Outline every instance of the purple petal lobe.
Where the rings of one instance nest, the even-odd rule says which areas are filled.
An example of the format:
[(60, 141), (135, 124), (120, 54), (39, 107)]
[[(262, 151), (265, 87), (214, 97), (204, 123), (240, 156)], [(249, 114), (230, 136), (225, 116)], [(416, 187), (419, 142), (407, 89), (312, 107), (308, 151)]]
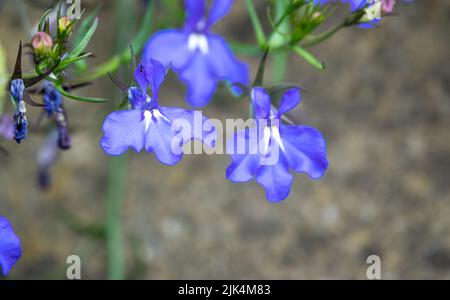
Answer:
[(265, 188), (266, 192), (266, 196), (268, 200), (274, 202), (278, 202), (286, 199), (289, 195), (291, 187), (293, 180), (293, 176), (288, 172), (288, 168), (287, 164), (284, 160), (283, 156), (280, 156), (280, 161), (278, 164), (272, 165), (261, 166), (257, 173), (256, 180), (259, 184)]
[(183, 153), (182, 144), (183, 146), (183, 140), (178, 136), (176, 131), (172, 127), (172, 123), (163, 115), (155, 115), (156, 110), (152, 112), (152, 116), (146, 116), (146, 122), (148, 122), (148, 128), (145, 141), (145, 147), (148, 153), (153, 152), (159, 161), (170, 166), (177, 164), (182, 159)]
[(257, 129), (253, 128), (238, 132), (234, 136), (227, 144), (227, 154), (231, 156), (232, 162), (226, 171), (226, 178), (234, 182), (246, 182), (253, 179), (259, 167), (260, 161), (260, 157), (258, 149), (259, 142)]
[(2, 271), (3, 276), (6, 276), (15, 263), (20, 258), (22, 253), (21, 248), (21, 244), (19, 238), (15, 234), (9, 221), (5, 217), (0, 216), (0, 264)]
[(131, 110), (127, 111), (120, 111), (111, 113), (106, 119), (103, 125), (104, 136), (101, 141), (101, 146), (108, 155), (118, 156), (124, 154), (131, 146), (136, 152), (140, 152), (143, 148), (145, 139), (145, 123), (142, 119), (142, 114), (140, 110)]
[(298, 88), (294, 88), (289, 90), (284, 94), (284, 95), (281, 101), (278, 113), (279, 115), (280, 116), (294, 109), (301, 101), (300, 89)]
[(328, 164), (326, 150), (326, 143), (320, 132), (312, 127), (302, 126), (287, 126), (283, 125), (280, 129), (280, 133), (285, 150), (284, 155), (290, 167), (300, 173), (307, 173), (312, 179), (319, 179), (324, 175), (328, 167)]
[(185, 5), (187, 13), (186, 22), (188, 28), (193, 29), (194, 29), (200, 21), (204, 18), (205, 12), (205, 0), (185, 0)]
[(202, 142), (209, 147), (215, 147), (215, 143), (217, 139), (217, 133), (213, 124), (199, 111), (189, 111), (179, 108), (175, 108), (161, 107), (161, 113), (169, 119), (172, 123), (172, 127), (182, 139), (184, 144), (188, 143), (193, 140), (197, 140)]
[(158, 92), (160, 87), (164, 80), (166, 73), (166, 68), (158, 61), (152, 58), (144, 64), (140, 64), (135, 72), (135, 78), (143, 93), (147, 93), (147, 86), (149, 85), (151, 89), (153, 96), (154, 100), (158, 100)]
[(214, 0), (210, 12), (209, 11), (208, 25), (211, 26), (227, 15), (230, 9), (233, 4), (233, 0)]
[(232, 51), (226, 42), (223, 38), (217, 35), (210, 34), (208, 37), (208, 41), (210, 50), (210, 54), (208, 57), (209, 63), (213, 73), (216, 76), (221, 80), (226, 80), (232, 83), (239, 83), (245, 85), (247, 85), (249, 81), (249, 69), (247, 65), (237, 60)]
[(210, 101), (215, 91), (217, 84), (217, 80), (211, 72), (207, 61), (204, 56), (201, 52), (197, 51), (192, 58), (192, 59), (188, 66), (181, 72), (180, 77), (188, 86), (188, 94), (187, 99), (190, 104), (195, 107), (203, 107), (207, 105)]
[(142, 63), (145, 64), (149, 63), (152, 58), (162, 63), (166, 68), (170, 66), (176, 71), (178, 71), (184, 68), (192, 56), (192, 52), (187, 49), (189, 35), (180, 30), (164, 30), (155, 34), (147, 43), (143, 52)]
[(271, 99), (264, 89), (260, 87), (257, 87), (252, 90), (252, 94), (251, 95), (255, 110), (255, 115), (257, 119), (266, 119), (270, 116), (271, 106)]

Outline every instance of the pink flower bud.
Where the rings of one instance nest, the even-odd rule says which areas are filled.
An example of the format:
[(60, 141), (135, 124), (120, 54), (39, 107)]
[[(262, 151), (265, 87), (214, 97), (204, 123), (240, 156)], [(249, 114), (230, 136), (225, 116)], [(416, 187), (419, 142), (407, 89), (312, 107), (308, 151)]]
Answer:
[(43, 32), (38, 32), (32, 39), (31, 43), (34, 50), (36, 56), (41, 57), (45, 55), (51, 51), (53, 46), (53, 41), (52, 39), (47, 33)]
[(392, 13), (394, 9), (396, 2), (396, 0), (382, 0), (382, 4), (381, 8), (383, 12), (388, 13)]

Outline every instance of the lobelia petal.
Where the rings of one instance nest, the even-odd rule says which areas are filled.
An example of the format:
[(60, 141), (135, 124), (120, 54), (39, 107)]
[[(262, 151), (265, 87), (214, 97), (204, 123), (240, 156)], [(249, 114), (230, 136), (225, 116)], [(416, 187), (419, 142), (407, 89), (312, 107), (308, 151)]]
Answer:
[(284, 95), (281, 101), (278, 112), (279, 116), (280, 116), (292, 110), (296, 107), (298, 106), (301, 101), (300, 89), (298, 88), (292, 88), (287, 91)]
[(249, 181), (253, 179), (260, 165), (260, 157), (258, 149), (259, 145), (258, 134), (258, 128), (252, 128), (236, 133), (233, 137), (227, 144), (227, 154), (231, 156), (232, 162), (226, 170), (226, 177), (227, 179), (237, 183)]
[(155, 59), (164, 65), (166, 68), (170, 66), (176, 71), (183, 70), (189, 61), (190, 61), (193, 54), (188, 48), (188, 44), (189, 34), (180, 30), (171, 29), (167, 30), (163, 30), (155, 34), (147, 43), (143, 51), (142, 61), (143, 65), (149, 63), (151, 59)]
[(127, 111), (120, 111), (111, 113), (106, 119), (103, 125), (103, 129), (104, 135), (101, 140), (100, 144), (103, 149), (108, 155), (119, 156), (126, 152), (131, 146), (136, 152), (140, 152), (143, 149), (145, 140), (145, 130), (146, 124), (142, 118), (142, 114), (140, 110), (129, 110)]
[(205, 0), (185, 0), (186, 16), (186, 25), (188, 29), (193, 30), (202, 19), (204, 18), (205, 14)]
[(213, 25), (228, 14), (230, 9), (233, 4), (234, 0), (214, 0), (214, 1), (210, 10), (208, 20), (208, 27), (212, 26)]
[(3, 276), (6, 276), (15, 263), (20, 258), (22, 253), (20, 240), (15, 234), (9, 221), (5, 217), (0, 216), (0, 264), (2, 271)]
[(180, 76), (181, 80), (187, 84), (188, 95), (187, 96), (187, 100), (192, 106), (197, 107), (204, 107), (210, 102), (215, 91), (217, 86), (217, 79), (211, 72), (209, 67), (208, 62), (205, 57), (200, 51), (196, 51), (187, 67), (181, 72)]
[(232, 83), (239, 83), (246, 86), (249, 82), (249, 70), (248, 65), (239, 61), (235, 56), (231, 49), (227, 43), (222, 37), (212, 34), (208, 34), (208, 41), (211, 55), (208, 55), (209, 64), (213, 74), (221, 80), (226, 80)]
[(282, 154), (278, 163), (274, 165), (269, 165), (261, 166), (258, 171), (256, 176), (256, 180), (259, 184), (265, 188), (266, 193), (266, 197), (269, 201), (274, 202), (279, 202), (286, 199), (289, 195), (291, 187), (293, 180), (293, 175), (289, 173), (287, 163)]
[(251, 96), (254, 107), (254, 108), (256, 119), (265, 119), (269, 118), (271, 110), (271, 99), (270, 97), (264, 89), (260, 87), (255, 87), (252, 91)]
[(214, 147), (217, 139), (217, 133), (214, 124), (199, 111), (187, 111), (181, 108), (160, 107), (161, 113), (169, 119), (172, 123), (173, 128), (178, 134), (182, 136), (183, 142), (185, 144), (193, 140), (197, 140), (200, 141), (209, 147)]
[(161, 85), (164, 81), (166, 74), (166, 68), (158, 61), (152, 58), (144, 64), (140, 64), (134, 72), (135, 78), (143, 93), (147, 93), (147, 86), (149, 85), (151, 89), (153, 97), (155, 101), (158, 99), (158, 92)]
[(164, 118), (154, 118), (152, 117), (149, 124), (145, 139), (145, 147), (148, 153), (153, 152), (158, 160), (162, 163), (171, 166), (177, 164), (182, 158), (183, 154), (182, 147), (183, 141), (177, 136), (177, 132), (172, 129), (172, 123)]
[(314, 128), (305, 126), (292, 126), (282, 125), (280, 128), (280, 133), (285, 149), (283, 153), (290, 167), (299, 173), (306, 173), (313, 179), (318, 179), (323, 177), (328, 167), (328, 163), (326, 149), (326, 143), (321, 133)]

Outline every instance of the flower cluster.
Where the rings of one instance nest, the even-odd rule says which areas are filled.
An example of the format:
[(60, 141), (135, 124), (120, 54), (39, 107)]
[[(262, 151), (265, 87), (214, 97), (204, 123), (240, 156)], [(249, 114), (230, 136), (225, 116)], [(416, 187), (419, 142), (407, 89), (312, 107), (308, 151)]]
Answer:
[[(233, 5), (234, 0), (184, 0), (186, 16), (184, 26), (178, 29), (165, 29), (157, 32), (147, 40), (146, 28), (151, 26), (143, 26), (135, 42), (143, 52), (140, 64), (134, 67), (134, 84), (128, 87), (111, 78), (126, 94), (127, 108), (109, 113), (103, 124), (103, 136), (99, 144), (107, 155), (120, 156), (130, 149), (152, 153), (161, 163), (172, 166), (180, 162), (187, 144), (196, 139), (211, 149), (217, 144), (218, 133), (214, 124), (199, 111), (160, 105), (159, 91), (169, 70), (173, 71), (187, 87), (186, 102), (193, 107), (204, 107), (211, 102), (219, 83), (226, 82), (236, 96), (250, 96), (250, 114), (256, 125), (236, 133), (227, 143), (227, 153), (232, 160), (226, 171), (226, 178), (232, 182), (241, 183), (254, 180), (265, 189), (266, 197), (270, 202), (281, 202), (289, 196), (294, 179), (294, 173), (307, 174), (313, 180), (323, 178), (329, 166), (325, 137), (314, 127), (293, 124), (288, 115), (301, 103), (301, 89), (296, 85), (279, 82), (274, 85), (281, 98), (265, 86), (263, 80), (268, 54), (279, 53), (282, 58), (289, 51), (298, 55), (315, 67), (323, 70), (325, 65), (306, 49), (325, 41), (343, 28), (354, 26), (370, 28), (379, 22), (381, 15), (392, 14), (396, 0), (307, 0), (273, 1), (276, 13), (270, 21), (273, 31), (268, 37), (251, 0), (245, 1), (258, 46), (230, 44), (221, 36), (213, 32), (213, 27), (229, 13)], [(22, 43), (20, 43), (14, 71), (7, 88), (11, 96), (12, 110), (11, 115), (0, 113), (0, 136), (21, 143), (29, 136), (29, 123), (26, 112), (29, 106), (39, 107), (52, 123), (47, 139), (38, 154), (39, 184), (44, 188), (50, 185), (50, 170), (61, 150), (72, 148), (67, 112), (64, 107), (64, 98), (91, 103), (101, 103), (107, 100), (76, 96), (71, 93), (73, 89), (84, 86), (118, 68), (124, 61), (135, 59), (134, 52), (117, 55), (90, 74), (85, 60), (93, 55), (86, 48), (98, 25), (98, 19), (92, 14), (75, 30), (78, 21), (63, 16), (60, 11), (47, 11), (42, 17), (28, 46), (32, 50), (34, 70), (31, 74), (22, 75)], [(0, 215), (0, 265), (5, 276), (21, 255), (21, 245), (9, 222)], [(344, 20), (335, 27), (318, 34), (314, 33), (333, 12), (332, 5), (339, 2), (349, 5), (350, 11)], [(255, 81), (250, 86), (250, 71), (248, 65), (236, 57), (237, 49), (245, 49), (245, 53), (262, 57)], [(81, 75), (73, 82), (65, 70), (73, 66)], [(29, 94), (39, 95), (44, 103), (36, 103)], [(49, 14), (55, 14), (56, 20), (50, 21)]]
[[(66, 112), (63, 105), (63, 96), (85, 102), (105, 102), (101, 99), (84, 98), (72, 95), (69, 91), (78, 86), (83, 86), (87, 83), (66, 84), (67, 78), (65, 71), (69, 67), (82, 62), (93, 53), (85, 53), (85, 49), (97, 26), (96, 18), (91, 27), (84, 30), (74, 38), (79, 41), (74, 44), (73, 48), (69, 48), (69, 39), (72, 35), (76, 20), (71, 20), (61, 15), (60, 10), (55, 14), (56, 22), (51, 22), (49, 16), (50, 10), (43, 15), (32, 39), (25, 47), (31, 48), (34, 65), (34, 72), (26, 76), (22, 72), (22, 42), (20, 42), (14, 71), (8, 83), (7, 89), (11, 97), (12, 111), (12, 117), (7, 113), (3, 114), (3, 103), (0, 103), (1, 112), (0, 123), (0, 136), (8, 140), (14, 139), (20, 145), (29, 135), (29, 122), (27, 113), (30, 106), (42, 109), (45, 114), (54, 121), (57, 133), (55, 136), (53, 128), (49, 129), (49, 136), (57, 138), (58, 149), (66, 150), (71, 147), (71, 142)], [(21, 248), (20, 241), (14, 233), (10, 224), (5, 218), (0, 216), (0, 266), (5, 276), (21, 255)], [(42, 187), (48, 180), (47, 172), (54, 162), (56, 157), (56, 147), (51, 147), (52, 143), (46, 143), (52, 150), (42, 151), (39, 156), (40, 172), (39, 176)], [(41, 95), (44, 103), (35, 102), (32, 98), (31, 94)], [(7, 153), (5, 149), (1, 148), (2, 152)]]

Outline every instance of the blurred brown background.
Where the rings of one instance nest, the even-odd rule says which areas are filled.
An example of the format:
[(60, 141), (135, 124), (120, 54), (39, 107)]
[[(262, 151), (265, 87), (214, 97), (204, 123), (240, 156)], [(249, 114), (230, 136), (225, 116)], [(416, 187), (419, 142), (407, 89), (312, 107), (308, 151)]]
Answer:
[[(127, 192), (123, 211), (127, 273), (128, 279), (366, 279), (366, 258), (372, 254), (380, 255), (383, 279), (450, 279), (450, 2), (440, 0), (417, 1), (411, 4), (398, 3), (397, 16), (385, 19), (379, 29), (365, 30), (356, 28), (343, 31), (327, 42), (310, 50), (327, 64), (327, 71), (318, 71), (292, 54), (286, 80), (302, 83), (306, 89), (297, 120), (321, 130), (328, 142), (330, 168), (325, 178), (315, 183), (303, 175), (297, 176), (289, 199), (278, 205), (267, 202), (262, 189), (255, 183), (237, 185), (225, 180), (225, 170), (230, 160), (225, 156), (186, 156), (178, 166), (169, 168), (158, 163), (153, 155), (128, 153)], [(99, 232), (104, 221), (108, 160), (99, 146), (102, 121), (115, 104), (92, 105), (66, 101), (73, 130), (74, 148), (61, 156), (53, 171), (54, 186), (45, 193), (36, 187), (36, 151), (44, 141), (44, 134), (36, 132), (22, 145), (6, 144), (11, 157), (0, 160), (0, 213), (10, 219), (23, 243), (23, 256), (9, 276), (18, 279), (65, 279), (66, 257), (74, 253), (82, 258), (82, 279), (101, 279), (106, 277), (106, 248)], [(19, 39), (27, 40), (12, 1), (1, 1), (0, 40), (7, 50), (10, 70)], [(113, 8), (109, 1), (104, 1), (99, 28), (89, 48), (97, 54), (91, 65), (101, 63), (113, 52), (115, 23)], [(231, 14), (215, 29), (230, 39), (253, 42), (252, 32), (242, 1), (238, 0)], [(205, 112), (211, 118), (247, 118), (245, 101), (233, 100), (226, 91), (221, 91)], [(163, 105), (184, 106), (184, 88), (172, 75), (160, 92)], [(117, 99), (111, 82), (105, 78), (79, 94)], [(26, 5), (30, 18), (35, 22), (46, 9)], [(255, 73), (258, 59), (241, 57), (250, 62)], [(90, 9), (93, 1), (82, 1)], [(34, 109), (31, 119), (35, 120), (38, 114)]]

